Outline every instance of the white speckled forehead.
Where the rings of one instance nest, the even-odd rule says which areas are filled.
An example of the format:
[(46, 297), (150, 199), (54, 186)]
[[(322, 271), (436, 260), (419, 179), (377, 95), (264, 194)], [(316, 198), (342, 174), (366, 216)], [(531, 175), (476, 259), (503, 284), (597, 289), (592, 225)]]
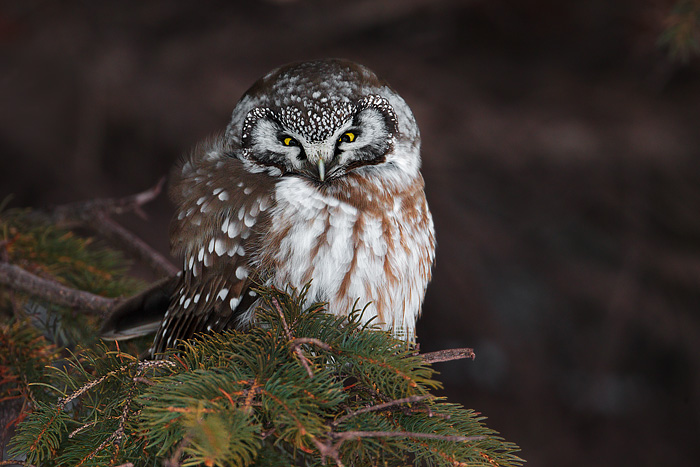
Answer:
[[(335, 133), (354, 113), (355, 106), (349, 102), (337, 102), (324, 97), (318, 100), (308, 99), (301, 99), (296, 105), (292, 104), (281, 108), (277, 114), (277, 118), (284, 127), (304, 137), (309, 142), (317, 142), (324, 141)], [(328, 102), (320, 102), (324, 99)]]
[(323, 141), (329, 137), (352, 116), (358, 100), (367, 95), (393, 93), (377, 76), (365, 67), (350, 61), (333, 59), (307, 62), (289, 65), (272, 71), (254, 84), (237, 105), (226, 133), (227, 137), (235, 143), (239, 143), (244, 120), (252, 108), (263, 107), (269, 109), (286, 128), (303, 136), (310, 142)]

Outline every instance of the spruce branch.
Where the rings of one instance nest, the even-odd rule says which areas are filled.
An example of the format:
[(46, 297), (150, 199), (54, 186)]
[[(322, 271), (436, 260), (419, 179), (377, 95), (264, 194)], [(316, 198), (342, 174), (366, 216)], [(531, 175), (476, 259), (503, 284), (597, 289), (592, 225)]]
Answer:
[(89, 313), (104, 316), (117, 303), (117, 299), (107, 298), (84, 291), (71, 288), (54, 281), (40, 277), (29, 272), (18, 266), (4, 262), (0, 262), (0, 283), (16, 291), (20, 291), (45, 300), (55, 304), (83, 310)]
[(198, 336), (155, 361), (144, 362), (118, 349), (110, 352), (105, 346), (71, 357), (65, 370), (57, 369), (51, 387), (58, 388), (63, 397), (52, 404), (42, 404), (20, 424), (12, 446), (15, 456), (26, 455), (27, 461), (44, 465), (125, 465), (202, 465), (221, 466), (324, 465), (326, 461), (337, 466), (368, 465), (404, 466), (411, 460), (418, 465), (518, 466), (523, 462), (514, 455), (518, 446), (505, 442), (483, 424), (481, 415), (431, 395), (429, 389), (440, 387), (429, 364), (411, 346), (363, 322), (359, 312), (340, 317), (323, 313), (321, 304), (305, 305), (305, 289), (288, 293), (262, 287), (259, 291), (263, 304), (256, 312), (256, 326), (245, 332), (233, 331)]

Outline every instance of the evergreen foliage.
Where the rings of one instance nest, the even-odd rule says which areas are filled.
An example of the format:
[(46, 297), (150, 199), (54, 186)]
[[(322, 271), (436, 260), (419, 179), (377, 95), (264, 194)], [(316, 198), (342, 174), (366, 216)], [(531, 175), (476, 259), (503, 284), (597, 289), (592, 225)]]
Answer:
[(12, 446), (15, 455), (26, 455), (28, 462), (44, 466), (61, 465), (160, 465), (163, 459), (182, 466), (275, 465), (520, 465), (515, 446), (500, 439), (474, 412), (429, 394), (439, 385), (430, 366), (405, 343), (380, 330), (361, 324), (359, 310), (345, 318), (325, 314), (320, 304), (305, 305), (305, 290), (288, 294), (274, 289), (259, 289), (266, 305), (259, 310), (256, 327), (247, 332), (232, 331), (214, 335), (203, 335), (155, 361), (142, 361), (118, 349), (112, 351), (105, 345), (77, 353), (63, 370), (54, 369), (49, 377), (58, 402), (37, 405), (33, 413), (20, 425)]
[(0, 213), (0, 225), (1, 239), (8, 257), (4, 260), (44, 277), (48, 277), (73, 288), (108, 297), (115, 297), (133, 293), (143, 284), (126, 274), (130, 264), (119, 251), (103, 246), (92, 237), (82, 237), (69, 230), (58, 228), (42, 219), (30, 210), (11, 210)]
[(25, 321), (16, 320), (12, 323), (0, 326), (0, 381), (0, 402), (19, 401), (21, 409), (15, 420), (8, 420), (12, 424), (23, 417), (31, 404), (35, 404), (49, 397), (43, 387), (32, 386), (30, 382), (41, 380), (45, 367), (58, 359), (58, 350), (45, 339), (34, 326)]
[[(91, 237), (80, 236), (69, 230), (56, 227), (31, 211), (18, 209), (3, 211), (0, 206), (0, 241), (2, 260), (21, 267), (25, 270), (42, 278), (52, 280), (69, 287), (107, 297), (129, 296), (144, 286), (142, 282), (127, 275), (130, 264), (121, 253), (105, 246)], [(0, 287), (0, 312), (8, 321), (11, 317), (28, 318), (54, 343), (63, 347), (73, 348), (76, 343), (91, 343), (96, 341), (95, 329), (98, 325), (98, 318), (44, 301)]]

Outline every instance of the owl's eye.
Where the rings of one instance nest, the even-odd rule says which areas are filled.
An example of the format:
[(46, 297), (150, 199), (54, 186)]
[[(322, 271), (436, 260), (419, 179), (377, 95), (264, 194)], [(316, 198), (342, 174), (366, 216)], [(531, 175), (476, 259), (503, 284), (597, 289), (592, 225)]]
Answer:
[(356, 133), (352, 132), (346, 132), (339, 138), (338, 142), (341, 143), (349, 143), (354, 141), (356, 137)]
[(292, 147), (299, 146), (299, 143), (293, 138), (287, 136), (282, 138), (282, 143), (286, 146)]

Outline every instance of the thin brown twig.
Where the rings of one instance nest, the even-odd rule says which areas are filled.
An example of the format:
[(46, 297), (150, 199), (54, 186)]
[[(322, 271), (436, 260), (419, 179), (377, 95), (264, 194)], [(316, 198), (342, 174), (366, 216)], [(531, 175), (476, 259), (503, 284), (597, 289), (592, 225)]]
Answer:
[(114, 244), (119, 246), (130, 254), (137, 260), (146, 265), (159, 275), (166, 276), (170, 276), (176, 274), (179, 270), (165, 257), (159, 253), (138, 237), (120, 225), (103, 213), (98, 213), (95, 217), (95, 222), (91, 226), (96, 232)]
[(157, 383), (148, 378), (142, 377), (134, 377), (133, 380), (135, 382), (145, 384), (151, 386), (156, 385)]
[(12, 466), (17, 465), (25, 467), (38, 467), (33, 464), (28, 463), (24, 461), (18, 460), (0, 460), (0, 466)]
[(455, 360), (467, 358), (475, 359), (475, 354), (472, 348), (457, 348), (455, 349), (449, 349), (420, 354), (421, 358), (427, 363), (435, 363)]
[(287, 323), (282, 310), (276, 298), (272, 298), (272, 302), (276, 309), (282, 321), (283, 326), (286, 335), (289, 340), (292, 341), (293, 339), (290, 329)]
[(456, 442), (471, 442), (486, 439), (486, 436), (468, 436), (446, 435), (441, 435), (429, 433), (399, 431), (395, 432), (389, 431), (347, 431), (345, 432), (334, 432), (330, 433), (331, 437), (345, 441), (359, 438), (380, 437), (400, 437), (417, 438), (438, 440)]
[[(170, 276), (177, 273), (177, 268), (161, 255), (140, 239), (109, 218), (108, 214), (120, 214), (131, 210), (143, 216), (141, 206), (151, 201), (161, 193), (166, 178), (162, 178), (155, 186), (137, 194), (118, 199), (99, 199), (59, 206), (48, 212), (36, 211), (30, 215), (63, 227), (80, 226), (91, 228), (114, 243), (119, 243), (121, 247), (146, 264), (158, 274)], [(0, 261), (0, 285), (6, 285), (16, 291), (24, 292), (56, 304), (81, 309), (85, 311), (104, 316), (118, 303), (118, 299), (110, 299), (67, 287), (55, 281), (37, 276), (15, 265)]]
[(337, 467), (344, 467), (344, 465), (340, 459), (339, 451), (338, 449), (340, 444), (342, 444), (342, 441), (335, 445), (331, 444), (330, 439), (328, 443), (324, 443), (314, 437), (311, 437), (312, 442), (315, 444), (321, 456), (321, 461), (324, 465), (327, 457), (331, 457), (336, 463)]
[(164, 460), (164, 467), (180, 467), (180, 459), (185, 449), (191, 441), (191, 435), (187, 434), (182, 440), (169, 459)]
[(117, 303), (117, 299), (107, 298), (65, 286), (57, 282), (42, 278), (12, 264), (0, 262), (0, 285), (5, 285), (15, 290), (27, 293), (55, 304), (77, 308), (90, 313), (104, 316)]
[(416, 395), (379, 404), (362, 408), (341, 417), (331, 423), (331, 426), (336, 426), (348, 419), (364, 413), (383, 410), (394, 407), (398, 405), (417, 402), (433, 397), (430, 395)]
[(300, 360), (302, 365), (311, 379), (314, 375), (314, 374), (311, 368), (308, 360), (303, 353), (301, 349), (298, 345), (292, 345), (294, 352), (296, 353)]
[[(343, 432), (328, 432), (329, 438), (325, 443), (313, 437), (312, 440), (321, 454), (322, 462), (325, 462), (325, 458), (329, 457), (333, 459), (338, 467), (345, 467), (340, 458), (339, 449), (345, 441), (361, 438), (377, 438), (404, 437), (456, 442), (469, 442), (478, 441), (486, 438), (486, 436), (468, 436), (442, 435), (427, 433), (399, 431), (395, 432), (389, 431), (347, 431)], [(333, 444), (332, 440), (336, 440)]]
[(78, 225), (82, 225), (93, 220), (96, 213), (102, 213), (107, 215), (114, 214), (121, 214), (132, 211), (143, 218), (147, 218), (141, 207), (146, 204), (154, 200), (162, 191), (165, 181), (165, 177), (162, 177), (156, 185), (142, 192), (120, 198), (106, 198), (70, 203), (54, 207), (49, 212), (44, 214), (48, 216), (51, 221), (61, 226), (69, 228)]
[(295, 339), (290, 330), (280, 306), (276, 298), (273, 298), (272, 301), (281, 318), (285, 332), (295, 353), (296, 353), (299, 358), (302, 365), (305, 369), (311, 379), (314, 375), (308, 360), (301, 350), (301, 343), (294, 343), (299, 339)]
[(328, 344), (318, 339), (314, 338), (309, 338), (304, 337), (300, 338), (296, 338), (292, 340), (292, 345), (297, 346), (304, 344), (312, 344), (317, 346), (325, 350), (330, 351), (332, 350), (332, 347)]
[(97, 420), (90, 422), (79, 427), (74, 430), (70, 433), (69, 432), (68, 438), (71, 439), (75, 436), (80, 433), (86, 429), (91, 427), (101, 422), (100, 420)]
[(168, 276), (177, 273), (178, 269), (166, 258), (136, 236), (112, 220), (109, 216), (129, 212), (134, 212), (142, 218), (147, 218), (141, 207), (153, 200), (162, 192), (165, 181), (163, 176), (156, 185), (142, 192), (121, 198), (112, 198), (96, 199), (57, 206), (48, 211), (36, 211), (31, 214), (64, 228), (72, 228), (80, 226), (92, 229), (133, 256), (137, 260), (143, 262), (159, 275)]
[[(83, 459), (81, 463), (91, 459), (107, 446), (111, 444), (115, 445), (119, 448), (126, 434), (126, 425), (128, 420), (132, 402), (135, 396), (136, 384), (136, 378), (141, 376), (147, 369), (173, 365), (172, 362), (164, 361), (146, 361), (142, 362), (136, 362), (136, 376), (131, 380), (135, 383), (129, 387), (122, 411), (119, 417), (119, 423), (117, 429), (95, 449)], [(85, 385), (68, 397), (59, 399), (59, 407), (63, 407), (67, 403), (86, 392), (89, 389), (99, 384), (106, 379), (115, 374), (121, 373), (134, 364), (130, 363), (112, 371), (92, 382)], [(71, 436), (76, 433), (87, 427), (83, 427), (71, 433)]]

